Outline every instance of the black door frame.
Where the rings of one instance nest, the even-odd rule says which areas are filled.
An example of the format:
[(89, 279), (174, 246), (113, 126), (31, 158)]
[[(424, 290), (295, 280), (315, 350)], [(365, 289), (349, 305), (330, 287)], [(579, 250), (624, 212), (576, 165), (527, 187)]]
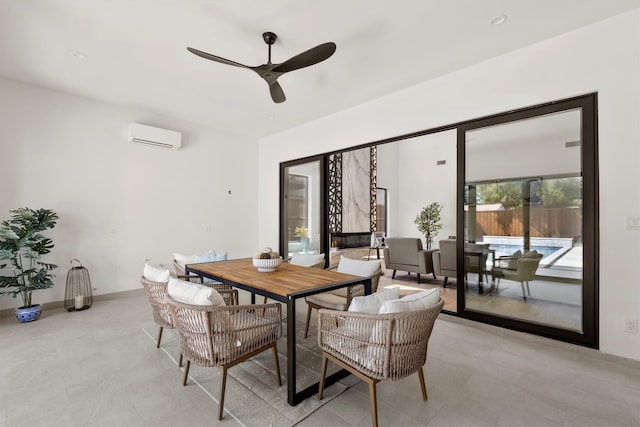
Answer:
[(595, 348), (599, 346), (599, 239), (598, 224), (599, 212), (598, 179), (597, 116), (597, 94), (593, 93), (586, 95), (525, 108), (470, 121), (457, 126), (457, 222), (456, 227), (458, 236), (464, 236), (464, 198), (466, 149), (465, 144), (465, 135), (467, 131), (481, 128), (573, 109), (581, 109), (582, 114), (581, 129), (581, 166), (583, 182), (583, 271), (582, 332), (572, 331), (551, 326), (532, 323), (465, 309), (464, 266), (464, 239), (457, 239), (457, 315), (466, 318), (511, 329), (535, 334)]
[(318, 161), (320, 164), (320, 190), (321, 194), (320, 198), (321, 202), (319, 207), (320, 211), (319, 225), (321, 232), (319, 246), (321, 251), (325, 253), (325, 265), (328, 265), (329, 257), (328, 245), (327, 220), (328, 210), (326, 197), (321, 196), (327, 194), (328, 188), (327, 165), (327, 155), (316, 155), (291, 161), (283, 162), (280, 165), (280, 188), (279, 192), (280, 196), (279, 205), (280, 212), (279, 213), (280, 224), (279, 231), (279, 250), (282, 255), (285, 247), (285, 235), (284, 231), (286, 227), (286, 202), (285, 197), (287, 181), (286, 170), (290, 167)]
[[(283, 200), (285, 178), (284, 173), (287, 167), (318, 160), (321, 160), (322, 190), (323, 194), (328, 194), (328, 159), (330, 155), (437, 133), (457, 129), (457, 236), (464, 236), (464, 174), (465, 158), (464, 135), (467, 130), (577, 108), (582, 108), (582, 156), (583, 190), (583, 333), (579, 333), (557, 328), (470, 311), (464, 309), (464, 292), (458, 289), (457, 312), (446, 312), (453, 315), (481, 322), (595, 348), (599, 348), (599, 239), (598, 152), (597, 93), (584, 95), (542, 104), (410, 133), (290, 161), (282, 162), (280, 168), (280, 250), (284, 249), (283, 230), (285, 225)], [(328, 209), (328, 202), (325, 196), (321, 205), (322, 217), (320, 222), (322, 229), (320, 246), (325, 254), (327, 262), (329, 258)], [(463, 240), (458, 238), (458, 286), (464, 283), (461, 277), (463, 262)]]

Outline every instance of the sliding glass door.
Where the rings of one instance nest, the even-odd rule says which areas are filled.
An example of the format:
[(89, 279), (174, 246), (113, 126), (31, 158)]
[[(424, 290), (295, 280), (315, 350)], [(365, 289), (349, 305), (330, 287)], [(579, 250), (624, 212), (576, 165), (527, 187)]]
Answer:
[[(596, 95), (590, 94), (373, 142), (367, 146), (281, 163), (280, 248), (285, 256), (298, 252), (322, 252), (337, 255), (342, 244), (337, 237), (350, 239), (347, 246), (358, 257), (370, 256), (371, 231), (386, 231), (387, 235), (422, 238), (415, 225), (415, 216), (425, 204), (436, 201), (442, 206), (442, 229), (436, 240), (436, 250), (441, 244), (456, 247), (455, 257), (447, 257), (446, 274), (448, 279), (458, 279), (441, 288), (446, 311), (458, 316), (593, 347), (598, 347), (598, 191)], [(439, 286), (446, 277), (438, 272), (432, 285)]]
[(592, 345), (597, 342), (595, 329), (597, 277), (594, 270), (596, 255), (595, 207), (597, 191), (595, 183), (595, 123), (593, 117), (593, 98), (581, 98), (471, 123), (458, 133), (463, 140), (461, 159), (464, 163), (460, 170), (464, 175), (461, 189), (463, 209), (461, 223), (463, 239), (458, 242), (460, 304), (466, 317), (489, 319), (493, 322)]

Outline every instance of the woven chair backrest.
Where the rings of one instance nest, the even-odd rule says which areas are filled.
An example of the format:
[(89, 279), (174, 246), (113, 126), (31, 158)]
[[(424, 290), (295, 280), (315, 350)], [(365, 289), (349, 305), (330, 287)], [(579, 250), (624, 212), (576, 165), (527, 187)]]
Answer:
[(391, 337), (389, 363), (389, 372), (388, 374), (390, 379), (400, 379), (412, 374), (425, 364), (427, 355), (428, 344), (436, 319), (440, 312), (444, 303), (441, 298), (439, 303), (428, 309), (409, 313), (407, 316), (397, 316), (393, 322)]
[(185, 270), (183, 266), (179, 263), (177, 261), (173, 260), (173, 264), (176, 276), (184, 276), (185, 274)]
[(413, 374), (426, 362), (428, 343), (437, 317), (444, 304), (441, 298), (438, 303), (427, 309), (409, 312), (385, 314), (346, 313), (329, 310), (320, 310), (320, 331), (318, 338), (320, 348), (344, 361), (369, 377), (380, 380), (397, 380)]
[(223, 365), (236, 361), (269, 343), (275, 342), (282, 335), (281, 308), (279, 304), (231, 305), (223, 306), (194, 305), (179, 303), (167, 295), (167, 301), (173, 315), (175, 327), (180, 337), (181, 352), (189, 360), (201, 366), (210, 367)]
[(173, 315), (176, 329), (180, 337), (181, 353), (189, 360), (198, 365), (207, 367), (216, 366), (214, 358), (212, 328), (210, 310), (213, 306), (196, 306), (179, 303), (168, 296), (167, 299)]
[(168, 283), (150, 281), (141, 276), (140, 280), (152, 308), (154, 320), (159, 326), (165, 327), (171, 329), (175, 328), (172, 314), (167, 302), (167, 289)]

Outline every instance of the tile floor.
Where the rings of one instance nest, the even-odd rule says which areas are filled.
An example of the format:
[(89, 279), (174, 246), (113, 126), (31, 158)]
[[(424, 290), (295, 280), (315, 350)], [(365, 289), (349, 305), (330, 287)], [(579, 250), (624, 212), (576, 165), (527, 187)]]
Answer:
[[(582, 326), (582, 290), (580, 285), (567, 283), (546, 281), (537, 279), (531, 282), (532, 295), (525, 301), (522, 297), (520, 282), (501, 280), (499, 291), (478, 295), (476, 280), (477, 275), (470, 273), (471, 290), (466, 296), (466, 308), (475, 311), (493, 314), (503, 317), (523, 320), (541, 324), (554, 326), (569, 330), (580, 331)], [(417, 274), (397, 271), (396, 278), (392, 279), (393, 270), (386, 270), (380, 279), (379, 288), (400, 285), (402, 294), (416, 292), (422, 289), (439, 288), (441, 296), (445, 301), (444, 309), (453, 312), (457, 311), (457, 300), (456, 279), (451, 280), (446, 288), (442, 288), (444, 278), (440, 277), (434, 280), (431, 274), (423, 275), (421, 284), (417, 284)]]
[[(90, 310), (69, 314), (61, 308), (46, 308), (41, 320), (28, 324), (19, 324), (11, 315), (0, 318), (0, 427), (37, 426), (171, 426), (240, 425), (228, 415), (220, 424), (215, 418), (217, 404), (197, 387), (181, 387), (179, 374), (166, 356), (141, 334), (141, 327), (152, 325), (150, 310), (142, 289), (96, 299)], [(429, 396), (428, 402), (421, 401), (417, 375), (397, 382), (382, 382), (378, 387), (380, 426), (612, 426), (640, 426), (640, 363), (603, 355), (596, 351), (484, 325), (476, 324), (442, 315), (437, 322), (432, 337), (425, 371)], [(368, 388), (360, 382), (301, 422), (301, 426), (366, 426), (371, 424)], [(300, 307), (300, 316), (304, 315), (305, 307)]]

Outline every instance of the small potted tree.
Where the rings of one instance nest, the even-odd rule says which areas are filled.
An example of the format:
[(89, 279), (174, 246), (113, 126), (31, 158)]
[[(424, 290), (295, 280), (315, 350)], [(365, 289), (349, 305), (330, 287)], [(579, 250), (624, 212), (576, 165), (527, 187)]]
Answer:
[(427, 249), (431, 248), (434, 239), (442, 228), (441, 217), (441, 210), (444, 208), (437, 202), (433, 202), (423, 208), (419, 214), (415, 219), (414, 223), (418, 226), (418, 230), (425, 235)]
[[(55, 227), (58, 216), (53, 210), (43, 209), (33, 210), (28, 207), (9, 211), (14, 215), (8, 220), (3, 221), (0, 225), (0, 270), (4, 273), (0, 277), (0, 295), (10, 295), (15, 298), (20, 295), (22, 299), (22, 306), (16, 309), (16, 316), (22, 323), (37, 320), (41, 313), (42, 307), (38, 304), (32, 304), (32, 293), (37, 290), (49, 288), (54, 285), (52, 271), (58, 266), (40, 261), (42, 256), (49, 253), (54, 246), (52, 240), (42, 235), (41, 232)], [(10, 263), (1, 263), (7, 259)], [(9, 270), (12, 274), (5, 275)]]

